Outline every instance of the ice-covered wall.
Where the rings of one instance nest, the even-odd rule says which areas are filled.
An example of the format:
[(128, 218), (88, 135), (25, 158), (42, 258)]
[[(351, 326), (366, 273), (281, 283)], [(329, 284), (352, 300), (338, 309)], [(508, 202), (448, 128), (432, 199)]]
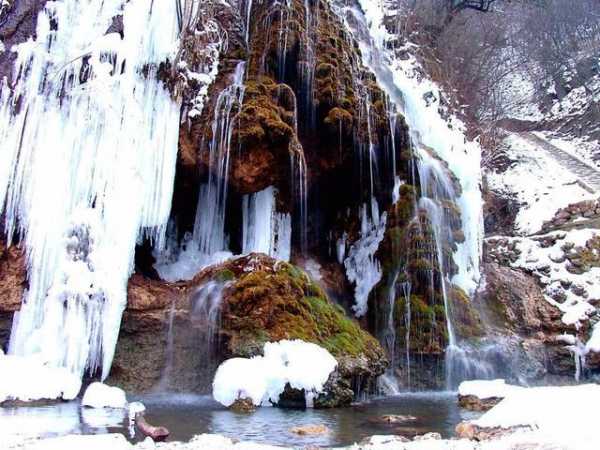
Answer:
[[(23, 306), (14, 323), (9, 351), (21, 355), (38, 354), (45, 363), (68, 368), (73, 374), (82, 375), (87, 368), (102, 367), (102, 377), (108, 376), (126, 297), (127, 281), (132, 270), (136, 241), (146, 235), (159, 247), (163, 245), (165, 229), (170, 212), (178, 138), (180, 105), (158, 79), (158, 65), (173, 56), (177, 49), (178, 29), (174, 2), (137, 0), (58, 0), (47, 2), (39, 16), (35, 38), (17, 46), (14, 87), (3, 81), (0, 94), (0, 207), (6, 218), (5, 228), (9, 238), (19, 235), (27, 249), (29, 277), (29, 287)], [(119, 30), (118, 17), (122, 17), (122, 36)]]

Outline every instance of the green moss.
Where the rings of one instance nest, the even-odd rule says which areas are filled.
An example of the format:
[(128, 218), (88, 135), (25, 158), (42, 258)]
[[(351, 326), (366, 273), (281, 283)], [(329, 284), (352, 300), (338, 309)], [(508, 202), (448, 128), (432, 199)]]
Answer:
[(466, 293), (457, 286), (452, 286), (449, 292), (449, 297), (453, 322), (457, 333), (460, 337), (465, 338), (479, 337), (484, 335), (484, 332), (480, 317)]
[(381, 359), (384, 353), (378, 342), (355, 321), (346, 316), (344, 309), (330, 301), (320, 286), (316, 283), (302, 270), (288, 263), (277, 262), (264, 256), (265, 266), (259, 265), (255, 270), (247, 272), (234, 262), (225, 263), (216, 273), (224, 273), (228, 270), (235, 273), (234, 281), (227, 290), (224, 299), (226, 303), (222, 319), (223, 332), (228, 336), (228, 347), (233, 355), (247, 355), (260, 349), (264, 342), (285, 339), (300, 339), (318, 344), (329, 350), (335, 356), (356, 356), (363, 355), (368, 358)]
[(234, 272), (228, 269), (223, 269), (221, 270), (215, 274), (214, 279), (217, 281), (221, 282), (225, 282), (233, 280), (235, 276)]

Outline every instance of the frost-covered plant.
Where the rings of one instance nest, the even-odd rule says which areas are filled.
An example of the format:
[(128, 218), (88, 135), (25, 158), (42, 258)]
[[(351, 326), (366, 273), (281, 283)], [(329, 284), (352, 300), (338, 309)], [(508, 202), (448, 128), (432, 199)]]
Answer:
[(216, 3), (212, 1), (188, 0), (177, 0), (180, 44), (173, 65), (173, 76), (177, 81), (175, 88), (175, 95), (184, 97), (184, 103), (187, 113), (182, 116), (182, 121), (186, 116), (192, 118), (200, 115), (208, 92), (208, 87), (214, 80), (218, 72), (218, 64), (220, 52), (226, 51), (228, 41), (227, 32), (215, 18), (215, 11)]

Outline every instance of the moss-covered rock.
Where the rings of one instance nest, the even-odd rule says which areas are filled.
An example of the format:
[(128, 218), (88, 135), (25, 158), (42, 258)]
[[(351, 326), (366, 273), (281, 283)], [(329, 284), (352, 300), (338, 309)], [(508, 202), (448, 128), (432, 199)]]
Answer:
[(323, 291), (304, 271), (293, 265), (258, 254), (250, 254), (204, 270), (193, 280), (192, 285), (199, 285), (219, 278), (223, 273), (234, 274), (223, 293), (220, 334), (223, 358), (236, 357), (250, 357), (261, 353), (264, 343), (288, 339), (299, 339), (317, 344), (328, 350), (338, 361), (338, 369), (326, 385), (326, 393), (315, 400), (315, 406), (327, 407), (348, 404), (352, 399), (352, 389), (367, 389), (384, 370), (387, 364), (384, 353), (377, 340), (359, 326), (357, 322), (347, 316), (343, 308), (331, 302)]
[[(209, 392), (214, 372), (221, 362), (232, 357), (249, 357), (261, 354), (265, 343), (287, 339), (299, 339), (317, 344), (327, 349), (338, 360), (338, 368), (331, 376), (322, 395), (315, 399), (315, 407), (328, 407), (346, 405), (352, 401), (355, 391), (369, 389), (387, 366), (385, 355), (377, 340), (359, 326), (357, 322), (347, 316), (343, 308), (331, 302), (321, 288), (303, 271), (294, 265), (273, 259), (261, 254), (252, 254), (206, 268), (189, 282), (169, 283), (134, 275), (129, 284), (129, 304), (124, 316), (109, 382), (134, 393), (147, 392), (158, 387), (174, 391)], [(197, 312), (199, 292), (210, 283), (220, 285), (220, 315), (214, 322), (207, 323), (208, 319)], [(288, 389), (281, 401), (289, 407), (304, 399), (302, 394)], [(209, 327), (214, 327), (214, 335), (206, 334)]]

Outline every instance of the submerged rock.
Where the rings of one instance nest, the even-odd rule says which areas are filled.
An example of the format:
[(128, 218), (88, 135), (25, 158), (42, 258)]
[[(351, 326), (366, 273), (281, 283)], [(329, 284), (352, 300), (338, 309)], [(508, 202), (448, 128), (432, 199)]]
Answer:
[(315, 425), (307, 425), (295, 427), (291, 428), (291, 432), (295, 434), (302, 435), (314, 435), (330, 433), (332, 431), (328, 427), (322, 424)]
[(395, 415), (383, 415), (369, 420), (369, 422), (375, 424), (396, 425), (416, 421), (417, 417), (409, 415)]

